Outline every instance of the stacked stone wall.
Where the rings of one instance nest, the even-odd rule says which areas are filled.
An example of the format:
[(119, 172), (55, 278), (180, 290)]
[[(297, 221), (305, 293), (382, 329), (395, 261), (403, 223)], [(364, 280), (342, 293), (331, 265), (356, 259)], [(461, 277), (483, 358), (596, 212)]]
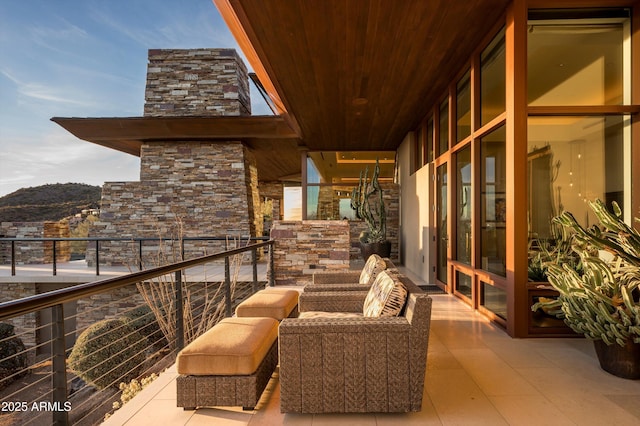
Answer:
[(295, 285), (302, 286), (311, 282), (313, 272), (321, 270), (344, 270), (349, 269), (350, 234), (348, 221), (306, 220), (308, 221), (275, 221), (271, 230), (271, 238), (275, 240), (273, 252), (274, 270), (274, 278), (277, 285)]
[[(21, 239), (38, 238), (68, 238), (70, 234), (68, 222), (64, 221), (58, 222), (4, 222), (0, 223), (0, 236), (8, 238), (17, 238)], [(32, 264), (52, 263), (53, 259), (53, 243), (40, 241), (19, 241), (14, 243), (15, 251), (15, 263), (19, 265)], [(70, 242), (56, 242), (56, 260), (60, 262), (65, 262), (70, 260)], [(10, 264), (11, 260), (11, 242), (0, 242), (0, 263), (5, 264)]]
[(187, 116), (228, 115), (242, 116), (251, 115), (250, 93), (246, 66), (234, 49), (163, 49), (159, 50), (149, 50), (144, 116)]
[[(176, 241), (183, 237), (242, 237), (262, 235), (262, 214), (257, 186), (257, 170), (254, 155), (240, 142), (211, 143), (199, 142), (159, 142), (142, 145), (141, 182), (106, 182), (103, 188), (100, 220), (94, 223), (91, 231), (92, 235), (107, 238), (168, 238)], [(110, 242), (100, 242), (100, 254), (101, 264), (114, 265), (138, 265), (139, 247), (130, 241)], [(156, 266), (166, 261), (178, 261), (182, 251), (176, 244), (166, 243), (161, 248), (152, 242), (144, 242), (143, 247), (143, 263), (148, 266)], [(184, 246), (185, 257), (190, 258), (224, 250), (225, 242), (209, 242), (187, 241)], [(88, 263), (95, 264), (95, 244), (87, 253)], [(165, 256), (158, 256), (160, 250)]]

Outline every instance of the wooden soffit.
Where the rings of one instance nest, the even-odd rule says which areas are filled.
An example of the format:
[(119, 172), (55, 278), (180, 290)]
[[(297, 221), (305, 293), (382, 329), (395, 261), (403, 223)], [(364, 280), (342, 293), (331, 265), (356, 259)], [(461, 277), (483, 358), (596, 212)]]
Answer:
[(510, 0), (475, 0), (461, 1), (439, 0), (321, 0), (213, 0), (262, 83), (284, 118), (300, 136), (310, 150), (395, 150), (408, 132), (413, 129), (426, 114), (428, 108), (441, 100), (454, 76), (464, 69), (472, 53), (498, 20), (502, 17)]
[(135, 117), (113, 118), (69, 118), (55, 117), (50, 119), (80, 139), (136, 156), (140, 156), (141, 147), (143, 143), (175, 141), (183, 142), (196, 141), (224, 141), (237, 140), (243, 142), (254, 151), (258, 167), (259, 179), (266, 181), (277, 181), (289, 176), (300, 175), (300, 141), (296, 134), (285, 122), (283, 118), (274, 116), (252, 116), (244, 117), (234, 116), (228, 117), (216, 116), (214, 117)]

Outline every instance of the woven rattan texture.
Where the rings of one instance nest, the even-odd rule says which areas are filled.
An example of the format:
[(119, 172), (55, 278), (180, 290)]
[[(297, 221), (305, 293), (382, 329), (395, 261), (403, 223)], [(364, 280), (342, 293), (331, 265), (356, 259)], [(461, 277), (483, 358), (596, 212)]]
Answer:
[(177, 379), (177, 406), (187, 409), (194, 409), (198, 407), (217, 406), (240, 406), (248, 408), (254, 408), (272, 375), (278, 363), (278, 345), (277, 340), (267, 354), (254, 374), (246, 376), (190, 376), (180, 375)]
[[(421, 410), (424, 385), (432, 299), (404, 276), (402, 281), (409, 292), (407, 303), (402, 316), (389, 318), (342, 318), (284, 319), (279, 328), (281, 403), (281, 412), (310, 413), (378, 412), (409, 412)], [(341, 306), (338, 302), (332, 301), (324, 305), (323, 309), (315, 309), (323, 303), (318, 299), (331, 295), (326, 293), (316, 293), (309, 302), (315, 304), (312, 310), (331, 311), (330, 306)], [(359, 292), (333, 292), (333, 298), (350, 297)], [(307, 310), (300, 302), (301, 311)]]

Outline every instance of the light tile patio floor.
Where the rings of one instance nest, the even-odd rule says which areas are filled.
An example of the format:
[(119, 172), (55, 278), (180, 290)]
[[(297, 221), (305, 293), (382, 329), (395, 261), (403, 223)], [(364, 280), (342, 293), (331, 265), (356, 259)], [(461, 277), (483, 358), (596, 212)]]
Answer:
[(186, 411), (176, 406), (176, 372), (173, 366), (103, 424), (108, 426), (121, 425), (235, 425), (302, 425), (306, 426), (337, 425), (537, 425), (640, 425), (640, 380), (633, 381), (618, 378), (600, 370), (591, 342), (584, 339), (513, 339), (451, 295), (433, 295), (434, 302), (422, 412), (407, 414), (390, 414), (308, 415), (280, 413), (279, 405), (280, 389), (276, 371), (256, 410), (244, 412), (241, 408), (219, 407)]

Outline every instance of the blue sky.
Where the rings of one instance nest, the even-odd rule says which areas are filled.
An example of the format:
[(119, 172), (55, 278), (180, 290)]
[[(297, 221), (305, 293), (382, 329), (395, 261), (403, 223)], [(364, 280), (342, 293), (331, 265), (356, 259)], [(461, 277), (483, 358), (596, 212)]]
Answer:
[[(200, 48), (204, 47), (239, 48), (211, 0), (0, 0), (0, 197), (21, 188), (51, 183), (78, 182), (101, 186), (105, 181), (131, 181), (139, 178), (139, 158), (77, 139), (52, 121), (50, 117), (115, 117), (142, 116), (143, 112), (148, 48)], [(253, 114), (269, 114), (268, 109), (257, 93), (252, 90)]]

